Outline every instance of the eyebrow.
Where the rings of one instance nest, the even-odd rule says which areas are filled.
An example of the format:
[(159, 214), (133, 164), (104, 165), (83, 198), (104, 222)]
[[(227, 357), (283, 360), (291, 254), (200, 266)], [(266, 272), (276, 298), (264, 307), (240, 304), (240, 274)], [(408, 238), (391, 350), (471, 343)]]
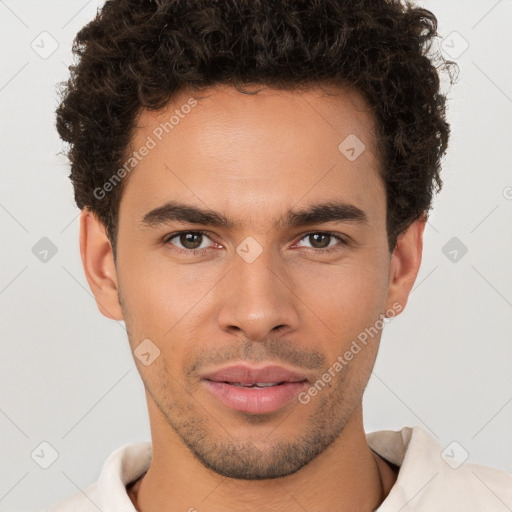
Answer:
[[(274, 222), (274, 227), (293, 227), (332, 222), (353, 222), (363, 224), (368, 224), (368, 217), (364, 211), (352, 204), (340, 201), (331, 201), (324, 203), (312, 205), (300, 210), (289, 210), (284, 217), (282, 216)], [(207, 209), (203, 209), (176, 201), (170, 201), (144, 214), (141, 222), (142, 226), (154, 228), (172, 221), (216, 227), (221, 227), (229, 229), (233, 228), (238, 224), (229, 219), (221, 213)]]

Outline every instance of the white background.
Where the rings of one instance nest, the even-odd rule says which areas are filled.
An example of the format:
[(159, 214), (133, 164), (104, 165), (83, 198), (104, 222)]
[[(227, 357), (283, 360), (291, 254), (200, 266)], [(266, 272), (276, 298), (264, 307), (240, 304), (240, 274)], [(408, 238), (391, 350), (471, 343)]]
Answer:
[[(1, 350), (0, 421), (0, 511), (36, 511), (79, 491), (97, 479), (106, 456), (124, 443), (151, 439), (142, 384), (132, 359), (123, 325), (100, 315), (83, 274), (78, 247), (78, 213), (68, 176), (69, 170), (55, 126), (56, 83), (66, 79), (71, 61), (71, 42), (79, 28), (95, 15), (99, 0), (35, 1), (0, 0), (1, 65), (0, 70), (0, 147), (1, 163), (0, 220), (2, 243), (0, 271)], [(510, 60), (512, 4), (509, 0), (438, 1), (420, 3), (437, 14), (440, 32), (453, 55), (462, 51), (466, 40), (469, 46), (456, 60), (460, 67), (459, 82), (449, 92), (448, 114), (452, 129), (451, 145), (443, 167), (444, 188), (437, 199), (426, 231), (423, 264), (405, 312), (386, 327), (375, 369), (364, 398), (366, 432), (420, 425), (432, 434), (443, 448), (455, 439), (469, 454), (468, 462), (490, 465), (512, 472), (512, 126), (512, 68)], [(51, 444), (60, 455), (48, 469), (41, 469), (30, 456), (43, 440)], [(58, 252), (44, 264), (31, 251), (42, 237), (50, 238)], [(455, 236), (469, 249), (455, 264), (441, 250)], [(50, 51), (53, 38), (59, 47), (44, 59), (30, 46), (34, 40), (41, 50)]]

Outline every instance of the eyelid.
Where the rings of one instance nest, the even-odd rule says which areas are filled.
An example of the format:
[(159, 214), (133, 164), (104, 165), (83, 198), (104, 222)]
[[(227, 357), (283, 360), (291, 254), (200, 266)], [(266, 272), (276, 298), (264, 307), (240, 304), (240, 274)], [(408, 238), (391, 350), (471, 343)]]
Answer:
[[(317, 230), (312, 230), (299, 235), (298, 243), (305, 238), (314, 234), (328, 235), (338, 240), (338, 244), (321, 249), (318, 249), (310, 247), (305, 247), (315, 253), (322, 254), (330, 253), (335, 251), (340, 250), (340, 246), (345, 247), (350, 244), (350, 240), (345, 236), (339, 233), (329, 231)], [(164, 236), (162, 240), (164, 244), (169, 244), (170, 240), (184, 234), (200, 234), (208, 238), (215, 243), (211, 238), (211, 234), (207, 231), (199, 229), (197, 230), (181, 230)], [(205, 248), (187, 249), (183, 249), (173, 245), (174, 250), (179, 253), (191, 255), (203, 254), (211, 248), (211, 246)]]
[[(164, 236), (162, 240), (163, 243), (172, 245), (169, 241), (183, 234), (189, 234), (191, 233), (196, 234), (200, 234), (207, 237), (213, 242), (211, 239), (211, 235), (209, 232), (202, 230), (181, 230)], [(193, 254), (200, 252), (204, 252), (206, 250), (210, 247), (205, 248), (189, 249), (183, 249), (179, 247), (173, 247), (179, 252)]]
[(317, 234), (327, 235), (332, 237), (338, 240), (339, 244), (322, 249), (318, 249), (312, 248), (315, 252), (330, 252), (331, 248), (333, 251), (339, 245), (345, 245), (343, 246), (350, 244), (346, 237), (339, 233), (327, 231), (319, 230), (321, 231), (310, 231), (302, 235), (300, 235), (299, 242), (310, 235)]

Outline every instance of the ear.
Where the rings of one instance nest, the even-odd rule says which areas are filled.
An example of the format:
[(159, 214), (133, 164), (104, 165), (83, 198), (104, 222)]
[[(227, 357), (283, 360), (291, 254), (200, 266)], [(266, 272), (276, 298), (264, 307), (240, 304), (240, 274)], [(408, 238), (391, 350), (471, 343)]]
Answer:
[(409, 295), (417, 276), (421, 262), (423, 245), (423, 234), (428, 216), (424, 215), (412, 223), (405, 232), (399, 235), (396, 245), (391, 257), (388, 291), (386, 306), (387, 309), (396, 309), (392, 306), (397, 303), (401, 306), (400, 313), (405, 308)]
[(114, 320), (124, 320), (118, 296), (118, 282), (111, 244), (108, 238), (106, 228), (93, 212), (84, 207), (80, 217), (80, 252), (85, 273), (90, 288), (95, 297), (98, 308), (103, 315)]

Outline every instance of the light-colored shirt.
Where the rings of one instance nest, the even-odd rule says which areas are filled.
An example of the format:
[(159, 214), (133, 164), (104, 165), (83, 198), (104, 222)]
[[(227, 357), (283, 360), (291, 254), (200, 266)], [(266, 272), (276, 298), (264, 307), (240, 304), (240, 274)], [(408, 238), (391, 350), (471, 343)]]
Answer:
[[(492, 467), (465, 462), (468, 453), (457, 443), (453, 443), (442, 449), (435, 439), (421, 427), (405, 427), (400, 431), (383, 430), (366, 434), (368, 446), (383, 458), (400, 467), (397, 480), (382, 504), (378, 507), (377, 512), (512, 512), (512, 474)], [(105, 462), (98, 481), (76, 494), (54, 505), (42, 512), (136, 512), (127, 492), (126, 486), (139, 478), (149, 467), (152, 457), (152, 442), (138, 442), (124, 445), (112, 453)]]

